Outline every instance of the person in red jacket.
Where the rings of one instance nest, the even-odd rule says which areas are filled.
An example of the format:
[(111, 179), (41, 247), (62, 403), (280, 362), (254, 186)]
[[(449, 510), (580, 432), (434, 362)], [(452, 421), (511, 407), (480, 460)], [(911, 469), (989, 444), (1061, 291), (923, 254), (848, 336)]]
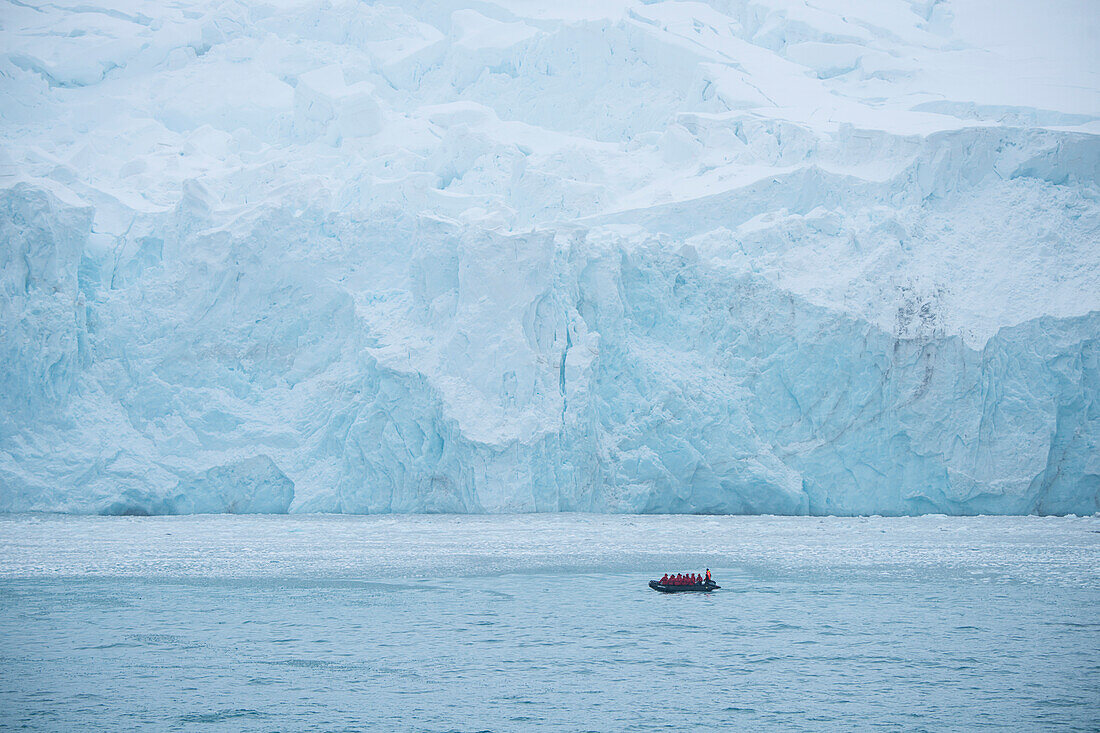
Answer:
[(669, 584), (668, 583), (668, 573), (664, 574), (660, 581), (660, 584), (665, 585)]
[(711, 573), (708, 567), (705, 572), (705, 582), (711, 582), (712, 580)]

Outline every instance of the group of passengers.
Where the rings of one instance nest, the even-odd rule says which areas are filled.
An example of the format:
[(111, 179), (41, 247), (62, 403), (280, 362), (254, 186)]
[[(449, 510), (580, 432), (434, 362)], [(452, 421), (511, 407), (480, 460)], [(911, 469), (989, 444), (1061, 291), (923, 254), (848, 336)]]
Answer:
[(679, 574), (671, 575), (665, 574), (660, 581), (661, 585), (671, 586), (700, 584), (711, 581), (711, 577), (709, 569), (707, 569), (705, 577), (693, 573), (689, 574)]

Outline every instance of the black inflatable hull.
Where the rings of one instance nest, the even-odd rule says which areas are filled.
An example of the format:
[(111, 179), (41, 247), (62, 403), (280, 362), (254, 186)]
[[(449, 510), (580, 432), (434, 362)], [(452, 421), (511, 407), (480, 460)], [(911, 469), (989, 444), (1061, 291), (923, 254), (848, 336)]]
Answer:
[(649, 581), (649, 587), (659, 592), (666, 593), (693, 592), (709, 592), (721, 587), (713, 582), (688, 585), (663, 585), (658, 581)]

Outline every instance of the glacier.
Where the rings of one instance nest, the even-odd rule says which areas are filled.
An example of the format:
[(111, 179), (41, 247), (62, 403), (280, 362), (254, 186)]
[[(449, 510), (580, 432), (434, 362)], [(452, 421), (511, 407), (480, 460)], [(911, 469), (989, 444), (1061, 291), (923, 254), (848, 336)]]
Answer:
[(794, 514), (1090, 514), (1100, 511), (1100, 49), (1100, 12), (1090, 1), (894, 0), (531, 1), (359, 3), (350, 0), (0, 1), (0, 510), (117, 514), (336, 512), (556, 512)]

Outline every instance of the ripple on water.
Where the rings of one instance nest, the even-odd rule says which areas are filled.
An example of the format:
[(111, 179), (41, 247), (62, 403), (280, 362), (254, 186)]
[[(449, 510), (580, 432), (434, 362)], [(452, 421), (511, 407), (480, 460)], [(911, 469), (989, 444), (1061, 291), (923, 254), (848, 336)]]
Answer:
[(227, 709), (208, 713), (190, 713), (181, 715), (176, 719), (181, 723), (217, 723), (243, 719), (266, 719), (272, 716), (259, 710), (247, 709)]

